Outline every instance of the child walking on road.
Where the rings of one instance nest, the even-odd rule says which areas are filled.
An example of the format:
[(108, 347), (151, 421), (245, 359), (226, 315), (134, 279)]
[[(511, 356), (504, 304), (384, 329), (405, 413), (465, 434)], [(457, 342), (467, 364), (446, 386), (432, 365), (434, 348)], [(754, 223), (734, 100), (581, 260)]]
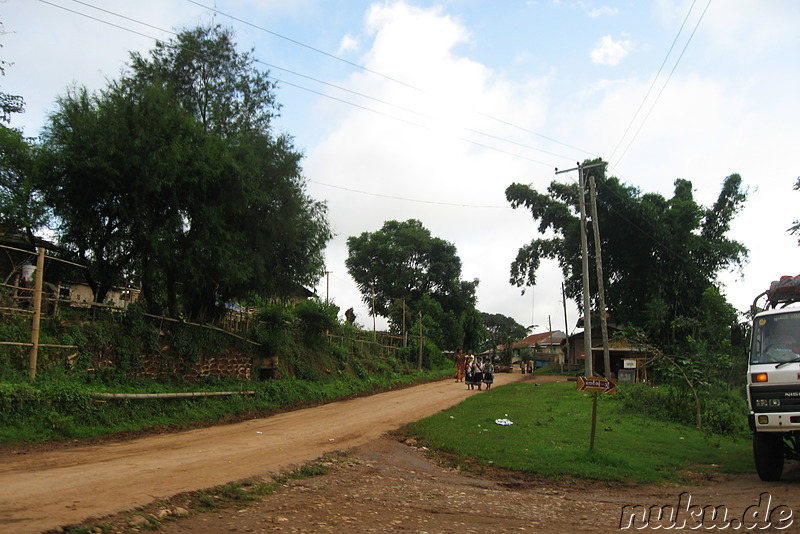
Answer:
[(483, 369), (483, 381), (486, 386), (486, 390), (489, 390), (493, 383), (494, 367), (491, 361), (491, 358), (486, 358)]

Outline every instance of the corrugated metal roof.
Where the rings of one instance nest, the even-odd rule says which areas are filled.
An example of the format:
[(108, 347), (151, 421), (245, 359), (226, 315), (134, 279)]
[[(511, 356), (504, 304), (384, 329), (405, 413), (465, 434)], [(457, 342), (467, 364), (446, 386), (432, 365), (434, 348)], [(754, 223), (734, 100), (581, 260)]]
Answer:
[(542, 346), (549, 345), (560, 345), (562, 340), (567, 336), (563, 332), (556, 330), (558, 331), (550, 331), (537, 334), (533, 334), (511, 345), (515, 349), (535, 347), (537, 344)]

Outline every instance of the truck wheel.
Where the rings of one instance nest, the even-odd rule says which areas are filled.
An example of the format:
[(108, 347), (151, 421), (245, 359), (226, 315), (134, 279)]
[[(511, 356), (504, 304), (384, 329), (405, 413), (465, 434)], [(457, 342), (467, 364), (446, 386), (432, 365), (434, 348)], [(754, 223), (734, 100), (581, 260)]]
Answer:
[(780, 479), (784, 464), (784, 452), (783, 435), (780, 433), (769, 433), (755, 432), (753, 435), (753, 449), (755, 462), (758, 475), (762, 481), (776, 481)]

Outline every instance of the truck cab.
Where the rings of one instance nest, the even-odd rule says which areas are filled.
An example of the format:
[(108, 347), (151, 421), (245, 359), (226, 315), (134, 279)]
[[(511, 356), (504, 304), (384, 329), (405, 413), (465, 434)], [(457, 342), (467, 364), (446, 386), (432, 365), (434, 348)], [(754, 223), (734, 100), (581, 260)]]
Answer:
[(800, 433), (800, 290), (796, 296), (788, 295), (784, 298), (777, 298), (768, 292), (764, 293), (768, 298), (768, 309), (756, 314), (753, 321), (747, 380), (747, 394), (750, 411), (748, 419), (753, 435), (753, 445), (754, 459), (759, 477), (765, 481), (780, 480), (785, 459), (799, 460), (798, 437)]

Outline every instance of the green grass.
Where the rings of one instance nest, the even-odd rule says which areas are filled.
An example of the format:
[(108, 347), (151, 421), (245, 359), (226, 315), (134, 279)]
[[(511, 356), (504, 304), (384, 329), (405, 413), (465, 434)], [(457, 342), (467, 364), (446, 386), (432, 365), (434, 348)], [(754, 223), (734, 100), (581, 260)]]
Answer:
[[(0, 382), (0, 443), (39, 442), (63, 440), (85, 439), (123, 432), (136, 432), (149, 429), (209, 425), (238, 418), (264, 416), (281, 410), (344, 399), (357, 395), (369, 394), (450, 376), (453, 371), (446, 369), (406, 373), (360, 379), (350, 375), (343, 375), (324, 383), (295, 379), (286, 379), (261, 382), (227, 380), (219, 383), (168, 385), (145, 381), (114, 387), (89, 384), (63, 378), (54, 380), (38, 379), (36, 384)], [(182, 391), (221, 391), (254, 390), (257, 394), (250, 396), (208, 397), (177, 399), (96, 400), (90, 395), (94, 392), (120, 392), (145, 393)]]
[[(681, 482), (686, 480), (690, 471), (699, 472), (717, 471), (735, 473), (754, 471), (749, 440), (708, 434), (675, 423), (663, 422), (627, 411), (612, 395), (599, 395), (594, 449), (590, 451), (592, 395), (576, 391), (574, 383), (550, 383), (538, 385), (528, 383), (506, 385), (471, 397), (455, 407), (409, 425), (408, 432), (429, 448), (442, 450), (462, 460), (475, 457), (480, 463), (522, 472), (558, 478), (576, 478), (633, 483)], [(514, 425), (502, 426), (494, 423), (498, 419), (510, 419)]]

